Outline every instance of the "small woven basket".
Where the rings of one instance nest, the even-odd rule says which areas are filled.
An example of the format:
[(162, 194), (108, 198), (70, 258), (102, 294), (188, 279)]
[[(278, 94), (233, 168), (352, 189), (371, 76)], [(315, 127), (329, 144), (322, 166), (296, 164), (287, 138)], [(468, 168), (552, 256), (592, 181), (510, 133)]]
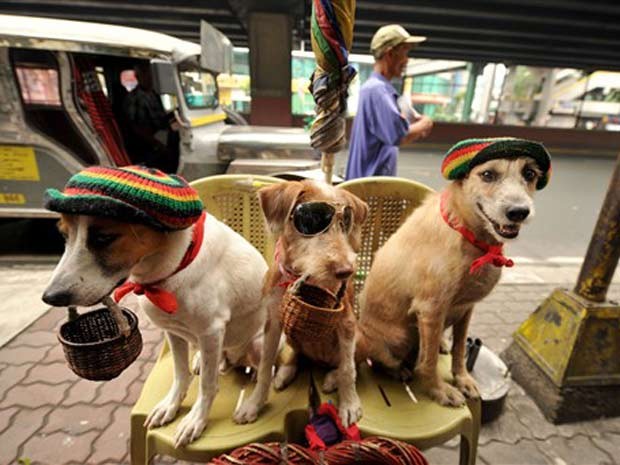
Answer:
[(331, 344), (336, 338), (337, 323), (344, 316), (344, 307), (339, 298), (328, 290), (304, 283), (285, 293), (281, 305), (281, 319), (284, 331), (292, 346), (298, 346), (297, 341), (306, 340), (311, 340), (317, 343)]
[(138, 319), (136, 315), (124, 307), (122, 311), (130, 326), (130, 334), (126, 337), (122, 335), (114, 318), (110, 311), (105, 307), (79, 315), (70, 312), (69, 320), (61, 326), (58, 337), (63, 347), (64, 354), (70, 368), (79, 376), (86, 379), (96, 381), (103, 381), (115, 378), (133, 362), (142, 351), (142, 341), (141, 334), (138, 328)]

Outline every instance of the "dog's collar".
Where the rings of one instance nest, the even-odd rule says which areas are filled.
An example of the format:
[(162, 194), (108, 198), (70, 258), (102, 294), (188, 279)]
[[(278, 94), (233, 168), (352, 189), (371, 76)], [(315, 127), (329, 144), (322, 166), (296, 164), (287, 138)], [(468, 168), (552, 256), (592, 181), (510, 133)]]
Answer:
[(290, 268), (283, 264), (281, 258), (282, 254), (282, 250), (281, 239), (279, 238), (276, 242), (274, 256), (274, 260), (277, 265), (281, 275), (281, 278), (278, 284), (279, 287), (287, 288), (301, 276), (296, 273)]
[(497, 267), (513, 267), (514, 261), (508, 258), (503, 255), (503, 244), (493, 245), (487, 243), (476, 238), (474, 233), (465, 226), (451, 219), (446, 209), (446, 205), (449, 195), (448, 191), (444, 190), (441, 195), (440, 202), (440, 212), (443, 219), (450, 227), (460, 233), (466, 240), (479, 249), (486, 253), (482, 256), (474, 260), (470, 267), (469, 273), (474, 274), (485, 265), (492, 264)]
[(165, 278), (156, 282), (143, 284), (129, 281), (128, 280), (114, 291), (114, 299), (117, 303), (128, 293), (133, 292), (138, 295), (144, 295), (156, 306), (165, 312), (171, 314), (175, 314), (178, 308), (178, 303), (175, 294), (158, 286), (161, 282), (179, 272), (191, 264), (198, 254), (204, 238), (204, 228), (206, 217), (206, 212), (203, 212), (199, 219), (195, 224), (192, 233), (192, 239), (179, 265), (172, 274)]

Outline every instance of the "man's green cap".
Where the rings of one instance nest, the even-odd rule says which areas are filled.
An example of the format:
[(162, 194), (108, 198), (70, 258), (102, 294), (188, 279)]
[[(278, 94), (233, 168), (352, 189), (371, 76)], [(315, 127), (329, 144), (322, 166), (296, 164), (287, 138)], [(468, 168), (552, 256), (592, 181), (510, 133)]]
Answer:
[(391, 24), (379, 28), (374, 35), (371, 41), (371, 52), (375, 58), (380, 58), (385, 52), (394, 47), (403, 43), (414, 44), (418, 44), (427, 40), (427, 38), (423, 36), (411, 36), (402, 26), (395, 24)]

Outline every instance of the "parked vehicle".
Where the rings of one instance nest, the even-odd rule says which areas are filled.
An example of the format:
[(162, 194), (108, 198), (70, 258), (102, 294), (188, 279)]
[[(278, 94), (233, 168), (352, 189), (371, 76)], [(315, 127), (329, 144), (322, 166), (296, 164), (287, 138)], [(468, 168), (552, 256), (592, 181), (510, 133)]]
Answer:
[(89, 165), (121, 166), (145, 161), (132, 147), (125, 102), (129, 93), (137, 85), (135, 70), (145, 66), (150, 70), (155, 90), (170, 121), (170, 129), (159, 131), (156, 135), (167, 156), (159, 168), (178, 173), (190, 180), (210, 175), (231, 172), (263, 174), (319, 168), (318, 156), (310, 147), (308, 135), (302, 129), (248, 126), (238, 115), (222, 108), (218, 100), (217, 74), (231, 71), (232, 44), (224, 35), (205, 22), (201, 24), (201, 45), (145, 30), (102, 24), (42, 18), (0, 15), (0, 217), (35, 217), (52, 216), (41, 207), (46, 187), (61, 187), (72, 174)]

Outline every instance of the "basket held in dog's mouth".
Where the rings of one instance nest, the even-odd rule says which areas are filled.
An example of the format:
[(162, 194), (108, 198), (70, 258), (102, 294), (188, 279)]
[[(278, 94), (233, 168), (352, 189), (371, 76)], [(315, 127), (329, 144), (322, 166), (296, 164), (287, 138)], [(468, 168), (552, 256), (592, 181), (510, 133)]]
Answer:
[(339, 296), (335, 295), (328, 290), (305, 283), (301, 283), (286, 292), (281, 303), (281, 317), (284, 331), (293, 347), (298, 340), (311, 338), (317, 342), (331, 343), (336, 334), (337, 323), (343, 315), (344, 307)]
[(122, 335), (113, 316), (107, 308), (100, 308), (69, 319), (62, 325), (59, 331), (58, 338), (62, 345), (66, 360), (72, 371), (81, 377), (89, 380), (98, 381), (110, 380), (118, 376), (138, 357), (142, 349), (142, 340), (138, 325), (138, 319), (136, 315), (125, 307), (121, 310), (129, 325), (131, 333), (126, 337)]

